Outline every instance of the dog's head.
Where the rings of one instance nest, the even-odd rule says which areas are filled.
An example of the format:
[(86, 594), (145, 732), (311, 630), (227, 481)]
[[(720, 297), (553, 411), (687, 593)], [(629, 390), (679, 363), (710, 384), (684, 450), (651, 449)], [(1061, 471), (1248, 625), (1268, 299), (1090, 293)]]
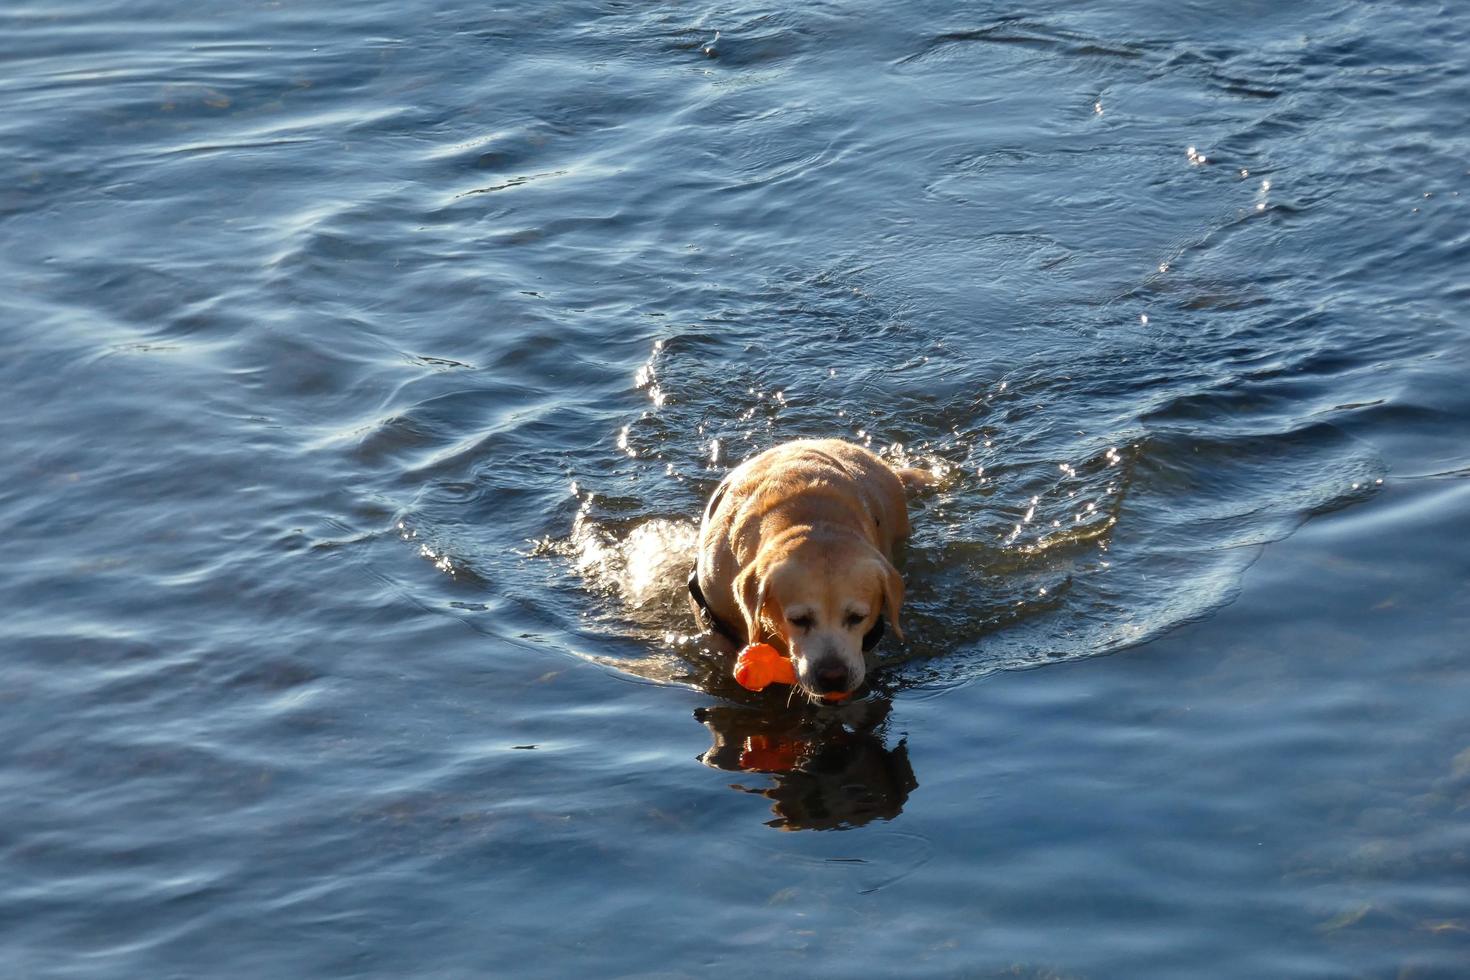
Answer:
[(861, 538), (845, 535), (815, 536), (807, 528), (771, 541), (734, 583), (751, 642), (774, 632), (788, 650), (803, 691), (814, 697), (851, 693), (863, 683), (865, 672), (863, 638), (885, 613), (888, 627), (902, 640), (899, 615), (904, 593), (903, 581), (889, 559)]

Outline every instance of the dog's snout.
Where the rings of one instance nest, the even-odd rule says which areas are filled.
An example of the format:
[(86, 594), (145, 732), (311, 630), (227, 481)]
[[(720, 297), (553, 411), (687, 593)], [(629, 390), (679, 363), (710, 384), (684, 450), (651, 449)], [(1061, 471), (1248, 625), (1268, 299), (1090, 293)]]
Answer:
[(819, 662), (816, 666), (814, 672), (816, 685), (821, 693), (836, 693), (846, 691), (849, 683), (849, 671), (846, 665), (835, 659), (828, 659)]

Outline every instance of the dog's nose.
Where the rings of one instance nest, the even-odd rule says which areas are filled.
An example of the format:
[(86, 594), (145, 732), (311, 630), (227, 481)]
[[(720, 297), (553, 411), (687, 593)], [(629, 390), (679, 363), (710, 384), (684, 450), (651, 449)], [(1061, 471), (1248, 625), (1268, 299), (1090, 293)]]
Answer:
[(841, 662), (836, 660), (825, 660), (818, 663), (814, 671), (816, 685), (821, 693), (834, 693), (846, 691), (848, 686), (849, 676), (848, 668)]

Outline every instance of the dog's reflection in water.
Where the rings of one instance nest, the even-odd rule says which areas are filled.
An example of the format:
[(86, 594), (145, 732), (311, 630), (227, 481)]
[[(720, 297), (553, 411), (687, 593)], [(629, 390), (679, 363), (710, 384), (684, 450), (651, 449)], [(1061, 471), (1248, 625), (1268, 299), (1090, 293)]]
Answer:
[(898, 815), (918, 783), (909, 762), (904, 741), (889, 749), (880, 734), (891, 703), (883, 696), (871, 696), (865, 701), (838, 709), (770, 712), (730, 705), (699, 708), (694, 715), (710, 731), (714, 744), (698, 758), (706, 765), (723, 770), (770, 774), (775, 784), (765, 788), (732, 784), (735, 789), (769, 798), (775, 818), (768, 825), (786, 830), (826, 830), (856, 827), (876, 819), (890, 819)]

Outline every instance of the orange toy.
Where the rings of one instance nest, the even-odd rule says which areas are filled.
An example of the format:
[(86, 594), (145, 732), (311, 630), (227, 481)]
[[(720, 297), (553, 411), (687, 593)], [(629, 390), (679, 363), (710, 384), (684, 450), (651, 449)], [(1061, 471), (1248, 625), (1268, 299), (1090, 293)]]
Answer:
[[(767, 643), (751, 643), (740, 652), (734, 668), (734, 677), (739, 684), (749, 690), (760, 691), (772, 683), (792, 685), (798, 681), (792, 662)], [(829, 693), (822, 696), (829, 702), (844, 701), (849, 695), (845, 693)]]
[(765, 643), (754, 643), (745, 647), (738, 656), (734, 670), (734, 677), (741, 686), (753, 691), (761, 691), (770, 684), (775, 683), (791, 685), (796, 683), (797, 677), (792, 663), (772, 646)]

